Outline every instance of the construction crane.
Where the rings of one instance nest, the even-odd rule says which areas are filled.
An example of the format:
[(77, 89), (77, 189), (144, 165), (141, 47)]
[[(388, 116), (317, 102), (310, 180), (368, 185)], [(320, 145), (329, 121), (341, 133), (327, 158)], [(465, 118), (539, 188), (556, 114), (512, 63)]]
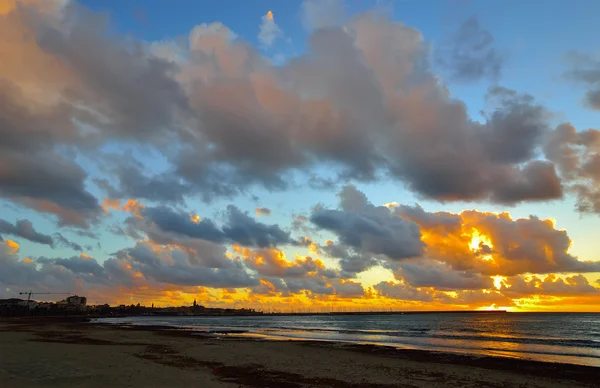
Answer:
[(28, 297), (27, 301), (30, 301), (32, 295), (42, 295), (40, 294), (49, 295), (69, 294), (71, 293), (67, 292), (61, 292), (57, 293), (47, 292), (34, 292), (30, 291), (28, 292), (20, 292), (19, 295), (28, 295)]

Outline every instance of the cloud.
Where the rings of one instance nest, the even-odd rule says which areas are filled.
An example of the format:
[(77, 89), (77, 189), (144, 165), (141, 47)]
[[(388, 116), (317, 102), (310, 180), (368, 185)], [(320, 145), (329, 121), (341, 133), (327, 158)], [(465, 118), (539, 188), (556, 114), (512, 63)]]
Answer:
[(396, 277), (402, 279), (408, 284), (414, 287), (430, 287), (439, 290), (477, 290), (493, 288), (493, 283), (491, 278), (473, 272), (453, 270), (450, 265), (442, 262), (431, 260), (420, 260), (420, 261), (400, 263), (395, 273)]
[(504, 56), (494, 47), (494, 39), (491, 33), (487, 29), (483, 28), (476, 17), (472, 16), (461, 24), (455, 32), (447, 38), (442, 40), (436, 50), (436, 58), (438, 63), (447, 70), (451, 79), (461, 82), (471, 82), (486, 78), (496, 81), (499, 79), (505, 60)]
[(230, 205), (227, 208), (227, 221), (223, 227), (223, 231), (227, 237), (233, 241), (246, 246), (270, 247), (280, 244), (291, 243), (290, 234), (284, 231), (277, 225), (269, 225), (257, 222), (247, 214), (242, 212), (236, 206)]
[(303, 293), (311, 297), (317, 295), (328, 295), (343, 298), (357, 298), (364, 295), (364, 289), (361, 284), (344, 278), (344, 273), (326, 267), (322, 261), (308, 256), (296, 256), (293, 260), (289, 260), (283, 251), (275, 249), (263, 249), (253, 250), (234, 245), (234, 250), (249, 269), (256, 271), (261, 278), (261, 284), (257, 289), (253, 289), (253, 293), (284, 296), (288, 297), (294, 294)]
[(412, 221), (419, 225), (426, 248), (422, 256), (449, 264), (454, 270), (481, 274), (489, 276), (497, 275), (508, 276), (530, 273), (540, 274), (553, 273), (593, 272), (600, 271), (600, 262), (588, 261), (581, 261), (569, 253), (571, 242), (566, 230), (557, 230), (551, 220), (542, 220), (534, 216), (513, 220), (509, 213), (495, 213), (474, 211), (464, 211), (459, 214), (443, 213), (424, 213), (417, 205), (413, 208), (401, 206), (396, 209), (396, 214)]
[(139, 200), (146, 200), (180, 204), (184, 202), (184, 197), (192, 192), (192, 188), (188, 183), (184, 182), (175, 174), (169, 171), (163, 173), (153, 174), (149, 174), (144, 171), (144, 165), (130, 156), (111, 157), (106, 156), (109, 160), (105, 167), (110, 169), (110, 179), (102, 178), (96, 178), (95, 183), (106, 192), (111, 199), (122, 199), (135, 198)]
[(301, 20), (304, 27), (309, 31), (331, 27), (338, 27), (343, 25), (347, 18), (347, 14), (344, 5), (341, 0), (305, 0), (301, 6)]
[(381, 282), (373, 286), (381, 296), (394, 299), (412, 301), (429, 302), (433, 302), (433, 293), (430, 291), (411, 287), (401, 283), (387, 282)]
[(290, 244), (294, 243), (290, 237), (290, 233), (283, 231), (277, 224), (269, 225), (257, 221), (233, 205), (228, 205), (226, 213), (226, 221), (222, 226), (218, 226), (211, 220), (206, 218), (196, 222), (190, 219), (188, 214), (165, 207), (146, 207), (140, 213), (158, 227), (161, 231), (187, 237), (211, 241), (216, 243), (233, 242), (246, 246), (269, 247), (284, 244)]
[[(383, 177), (401, 182), (421, 197), (442, 201), (490, 201), (506, 204), (562, 198), (562, 185), (552, 162), (540, 160), (538, 151), (547, 132), (548, 113), (529, 96), (496, 87), (489, 89), (490, 104), (481, 123), (469, 118), (464, 103), (452, 98), (442, 80), (430, 70), (428, 45), (419, 31), (374, 13), (359, 14), (341, 28), (333, 15), (343, 14), (338, 2), (305, 2), (302, 16), (313, 26), (306, 52), (277, 67), (222, 23), (202, 24), (191, 29), (187, 42), (143, 42), (111, 32), (107, 19), (73, 3), (51, 15), (33, 12), (27, 4), (4, 15), (0, 34), (7, 37), (0, 49), (3, 59), (0, 83), (0, 109), (7, 124), (0, 128), (6, 150), (1, 163), (8, 172), (0, 174), (0, 195), (16, 203), (59, 216), (61, 225), (88, 226), (103, 215), (95, 197), (86, 189), (88, 181), (93, 182), (112, 199), (136, 198), (181, 204), (196, 194), (206, 201), (235, 196), (257, 186), (277, 191), (291, 187), (295, 173), (314, 182), (373, 181)], [(129, 146), (161, 150), (165, 165), (159, 172), (129, 157), (121, 158), (98, 151), (106, 145), (125, 141)], [(488, 58), (489, 38), (473, 18), (463, 28), (478, 33), (468, 49), (475, 52), (475, 62)], [(90, 178), (75, 161), (85, 156), (102, 170)], [(21, 171), (35, 178), (21, 183), (18, 178)], [(316, 172), (325, 165), (333, 176), (321, 176)], [(317, 21), (314, 15), (323, 15), (328, 23)], [(37, 182), (43, 182), (51, 190), (41, 190)], [(275, 23), (267, 13), (266, 23)]]
[(187, 213), (175, 211), (169, 207), (152, 207), (144, 208), (141, 214), (163, 231), (199, 239), (220, 243), (225, 241), (225, 234), (217, 226), (214, 222), (206, 218), (197, 223), (191, 220)]
[(353, 186), (346, 186), (340, 193), (340, 210), (316, 209), (311, 216), (311, 222), (317, 226), (335, 233), (339, 238), (341, 243), (358, 251), (378, 255), (384, 255), (391, 259), (397, 260), (421, 255), (423, 245), (420, 238), (419, 227), (414, 223), (395, 216), (387, 207), (376, 207), (367, 201), (365, 195)]
[(57, 266), (50, 263), (46, 264), (43, 263), (39, 269), (36, 262), (27, 258), (20, 260), (17, 254), (18, 250), (15, 250), (9, 240), (5, 240), (4, 242), (0, 242), (0, 286), (6, 288), (12, 288), (16, 289), (25, 288), (32, 288), (38, 290), (46, 290), (50, 289), (60, 291), (72, 289), (75, 283), (76, 276), (70, 271), (63, 271)]
[[(580, 275), (600, 271), (599, 262), (578, 260), (570, 251), (570, 236), (548, 220), (473, 210), (456, 213), (427, 211), (418, 206), (390, 202), (387, 206), (376, 206), (349, 182), (371, 183), (378, 181), (401, 183), (417, 197), (440, 202), (490, 202), (505, 205), (559, 199), (566, 193), (577, 196), (577, 211), (600, 214), (600, 135), (596, 129), (578, 130), (567, 123), (551, 129), (552, 114), (531, 96), (496, 85), (488, 89), (481, 117), (470, 118), (465, 103), (455, 98), (442, 78), (432, 70), (430, 46), (419, 31), (372, 11), (349, 18), (341, 1), (304, 1), (300, 15), (309, 35), (304, 52), (277, 66), (226, 26), (218, 22), (193, 26), (186, 39), (148, 42), (114, 32), (109, 19), (76, 3), (25, 0), (0, 6), (0, 174), (0, 199), (50, 216), (61, 227), (77, 227), (46, 235), (34, 229), (29, 221), (0, 222), (0, 233), (82, 252), (84, 245), (70, 240), (68, 233), (98, 239), (104, 225), (114, 225), (112, 231), (138, 242), (98, 261), (89, 257), (21, 257), (17, 242), (0, 239), (0, 283), (4, 288), (27, 287), (59, 291), (67, 289), (117, 301), (136, 293), (147, 296), (201, 292), (197, 287), (250, 288), (249, 294), (323, 302), (340, 298), (391, 298), (465, 307), (493, 303), (509, 306), (513, 295), (594, 295)], [(271, 209), (256, 208), (256, 217), (230, 205), (216, 221), (188, 211), (190, 199), (221, 202), (256, 189), (272, 191), (309, 187), (330, 190), (344, 185), (336, 208), (320, 205), (291, 221), (291, 228), (257, 221)], [(444, 67), (455, 81), (498, 80), (504, 60), (488, 32), (472, 17), (447, 41)], [(598, 60), (582, 54), (572, 54), (568, 77), (587, 86), (587, 105), (595, 106)], [(393, 270), (396, 279), (366, 291), (356, 280), (358, 274), (378, 266)], [(283, 33), (267, 13), (260, 34), (266, 49)], [(285, 257), (279, 249), (286, 246), (309, 251), (312, 256)], [(505, 287), (493, 290), (491, 276), (503, 276)], [(233, 244), (251, 248), (248, 254), (228, 251)], [(211, 301), (234, 294), (214, 291)]]
[(258, 218), (263, 215), (266, 216), (272, 215), (270, 214), (272, 213), (271, 209), (264, 207), (257, 207), (255, 211), (256, 215), (257, 219)]
[(262, 18), (262, 21), (259, 27), (260, 31), (258, 37), (259, 42), (266, 48), (271, 47), (277, 38), (283, 35), (281, 28), (276, 24), (273, 13), (272, 11), (268, 11)]
[(317, 163), (330, 166), (340, 179), (375, 180), (382, 174), (402, 182), (422, 196), (442, 201), (461, 200), (486, 200), (509, 204), (553, 199), (562, 197), (562, 187), (552, 164), (538, 160), (536, 152), (547, 128), (548, 113), (530, 97), (500, 88), (489, 89), (493, 104), (486, 113), (487, 121), (480, 123), (470, 120), (463, 102), (452, 99), (438, 77), (429, 70), (426, 44), (418, 31), (371, 14), (357, 16), (348, 26), (346, 32), (339, 28), (317, 30), (310, 36), (307, 52), (282, 66), (272, 67), (251, 48), (238, 41), (225, 39), (220, 32), (206, 31), (204, 37), (211, 45), (191, 52), (192, 60), (183, 64), (181, 78), (189, 84), (188, 92), (191, 108), (203, 118), (201, 127), (189, 127), (194, 135), (174, 160), (176, 173), (208, 199), (218, 196), (234, 196), (254, 185), (262, 185), (275, 191), (289, 188), (291, 170), (311, 171)]
[(146, 243), (138, 243), (134, 247), (119, 251), (116, 258), (111, 258), (99, 264), (95, 259), (83, 256), (67, 258), (49, 258), (41, 257), (34, 260), (28, 258), (18, 259), (18, 246), (8, 240), (0, 242), (0, 287), (3, 291), (12, 293), (21, 288), (31, 288), (43, 291), (78, 293), (97, 303), (104, 303), (110, 301), (127, 300), (131, 297), (144, 300), (164, 299), (163, 290), (169, 290), (173, 293), (186, 293), (195, 294), (199, 292), (198, 286), (206, 286), (218, 288), (247, 287), (258, 285), (258, 280), (250, 275), (239, 262), (231, 261), (227, 269), (210, 267), (193, 261), (186, 252), (178, 248), (151, 246)]
[(33, 242), (53, 246), (54, 242), (51, 236), (47, 235), (37, 232), (30, 221), (25, 219), (17, 220), (14, 225), (11, 223), (3, 219), (0, 219), (0, 234), (6, 234), (23, 238)]
[(586, 106), (593, 110), (600, 110), (600, 60), (586, 54), (572, 51), (567, 54), (566, 58), (570, 68), (565, 74), (567, 78), (586, 86), (587, 90), (584, 96), (584, 102)]
[(512, 277), (502, 282), (501, 292), (509, 297), (516, 298), (530, 297), (534, 295), (572, 296), (591, 294), (599, 294), (600, 290), (592, 286), (586, 278), (580, 274), (561, 278), (551, 274), (542, 279), (536, 276), (526, 279), (520, 276), (516, 277)]
[[(101, 16), (88, 12), (82, 7), (72, 4), (52, 13), (36, 12), (42, 2), (26, 2), (1, 17), (0, 34), (5, 37), (0, 47), (0, 54), (5, 59), (0, 66), (0, 113), (3, 118), (1, 154), (0, 195), (8, 199), (39, 211), (56, 214), (61, 225), (87, 226), (101, 213), (97, 201), (85, 188), (86, 173), (72, 160), (58, 153), (57, 146), (88, 146), (104, 139), (123, 137), (142, 139), (145, 135), (152, 136), (152, 129), (164, 128), (171, 119), (172, 106), (180, 102), (185, 105), (183, 94), (176, 95), (181, 88), (168, 74), (170, 64), (147, 56), (138, 44), (131, 47), (125, 42), (108, 38), (104, 21)], [(96, 48), (92, 54), (88, 47)]]
[(252, 277), (238, 261), (231, 261), (231, 266), (224, 268), (213, 268), (194, 263), (186, 251), (179, 248), (163, 248), (142, 243), (138, 243), (135, 247), (119, 251), (118, 258), (127, 262), (134, 270), (139, 271), (142, 275), (163, 283), (192, 286), (199, 285), (221, 288), (249, 287), (258, 284), (258, 279)]
[(570, 123), (565, 123), (558, 126), (550, 135), (544, 148), (546, 157), (556, 164), (569, 190), (577, 196), (576, 210), (583, 213), (593, 213), (600, 214), (600, 131), (593, 129), (578, 131)]
[(53, 235), (56, 240), (57, 243), (63, 246), (79, 251), (83, 251), (83, 248), (78, 244), (74, 242), (69, 240), (60, 233), (59, 234), (58, 232)]
[(13, 201), (41, 212), (53, 214), (58, 217), (60, 225), (71, 225), (81, 227), (88, 227), (90, 221), (96, 220), (101, 213), (101, 209), (96, 198), (85, 189), (84, 181), (87, 175), (81, 167), (59, 156), (50, 154), (37, 154), (33, 156), (7, 151), (0, 156), (0, 164), (2, 168), (0, 175), (0, 195)]
[(240, 247), (235, 249), (243, 255), (243, 259), (248, 268), (255, 270), (262, 276), (285, 278), (302, 277), (312, 272), (316, 273), (320, 269), (324, 268), (323, 263), (319, 261), (315, 261), (309, 257), (298, 257), (292, 262), (288, 261), (283, 251), (275, 249), (245, 250)]
[(103, 266), (93, 259), (79, 256), (75, 256), (67, 259), (61, 258), (49, 258), (41, 257), (36, 260), (39, 263), (52, 263), (65, 268), (78, 275), (90, 274), (97, 278), (104, 278), (106, 275)]

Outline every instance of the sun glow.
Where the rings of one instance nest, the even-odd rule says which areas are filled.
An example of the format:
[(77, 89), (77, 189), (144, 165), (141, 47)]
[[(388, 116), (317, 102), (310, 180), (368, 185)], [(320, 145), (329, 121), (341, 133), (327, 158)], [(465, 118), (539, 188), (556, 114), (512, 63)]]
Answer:
[(490, 277), (493, 279), (494, 286), (496, 289), (500, 289), (501, 288), (504, 281), (506, 281), (506, 278), (502, 276), (494, 276)]
[(196, 213), (191, 213), (190, 215), (190, 219), (193, 223), (198, 224), (202, 220), (200, 216)]
[(490, 311), (503, 311), (501, 310), (510, 311), (511, 309), (511, 307), (505, 306), (499, 306), (495, 304), (494, 304), (487, 306), (483, 306), (477, 309), (477, 310)]
[(486, 253), (482, 250), (486, 247), (492, 250), (493, 245), (490, 239), (485, 235), (480, 233), (477, 229), (473, 228), (471, 235), (471, 240), (469, 244), (469, 247), (472, 252), (482, 253), (480, 257), (484, 260), (489, 261), (494, 260), (490, 253)]

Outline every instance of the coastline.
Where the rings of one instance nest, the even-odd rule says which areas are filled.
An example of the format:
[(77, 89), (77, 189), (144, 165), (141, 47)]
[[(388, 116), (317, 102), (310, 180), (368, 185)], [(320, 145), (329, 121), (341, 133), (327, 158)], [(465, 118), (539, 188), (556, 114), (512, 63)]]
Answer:
[[(439, 386), (456, 387), (482, 386), (499, 387), (513, 386), (526, 387), (547, 387), (551, 386), (590, 387), (598, 383), (600, 368), (499, 357), (470, 355), (372, 345), (361, 345), (326, 341), (284, 341), (243, 338), (225, 335), (209, 335), (188, 330), (179, 330), (166, 326), (129, 326), (100, 323), (87, 323), (69, 319), (50, 319), (45, 321), (22, 320), (0, 321), (0, 381), (7, 382), (6, 387), (53, 387), (72, 386), (76, 381), (81, 385), (93, 387), (109, 384), (115, 387), (135, 386), (187, 386), (193, 384), (208, 387), (225, 387), (234, 386), (299, 388), (308, 387), (353, 388), (357, 387), (384, 388)], [(36, 366), (45, 370), (40, 374), (32, 373)]]

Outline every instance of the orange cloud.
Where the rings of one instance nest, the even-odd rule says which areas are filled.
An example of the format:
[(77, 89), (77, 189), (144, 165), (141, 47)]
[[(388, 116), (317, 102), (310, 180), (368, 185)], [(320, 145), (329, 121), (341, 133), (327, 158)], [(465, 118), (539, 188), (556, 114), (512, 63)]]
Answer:
[(108, 213), (110, 209), (111, 210), (122, 210), (122, 208), (119, 200), (106, 198), (104, 198), (103, 197), (101, 206), (105, 213)]
[(267, 216), (271, 215), (272, 211), (268, 208), (262, 207), (258, 207), (255, 209), (256, 217), (259, 218), (261, 217), (259, 216)]
[(5, 241), (4, 239), (4, 245), (7, 247), (9, 254), (14, 254), (18, 253), (20, 249), (19, 244), (14, 241), (6, 239)]
[(398, 215), (411, 220), (421, 227), (422, 240), (426, 243), (425, 256), (448, 263), (455, 269), (471, 271), (492, 276), (508, 276), (529, 273), (576, 272), (593, 272), (600, 271), (600, 263), (580, 261), (569, 253), (571, 241), (565, 231), (555, 229), (553, 220), (541, 220), (535, 217), (514, 220), (509, 213), (478, 212), (474, 210), (464, 211), (459, 214), (445, 213), (427, 213), (417, 208), (400, 208), (395, 210)]
[(109, 199), (107, 198), (103, 198), (101, 206), (105, 213), (107, 213), (111, 210), (130, 212), (139, 218), (142, 218), (140, 212), (145, 206), (135, 199), (128, 199), (122, 206), (120, 200)]
[(295, 261), (288, 261), (284, 252), (277, 249), (261, 249), (245, 251), (244, 260), (249, 267), (258, 271), (261, 275), (285, 277), (290, 276), (301, 276), (309, 274), (316, 271), (320, 268), (324, 268), (323, 263), (319, 260), (314, 260), (310, 257), (296, 256)]
[(50, 13), (54, 14), (61, 10), (69, 1), (67, 0), (0, 0), (0, 15), (5, 15), (14, 10), (19, 6), (23, 6), (36, 9), (38, 11), (46, 13)]

